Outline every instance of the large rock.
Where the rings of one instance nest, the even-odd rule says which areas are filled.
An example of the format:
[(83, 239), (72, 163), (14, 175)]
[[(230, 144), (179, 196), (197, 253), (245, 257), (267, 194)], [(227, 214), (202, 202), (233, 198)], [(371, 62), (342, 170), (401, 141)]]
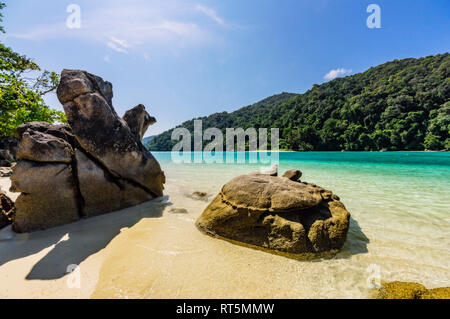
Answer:
[(12, 223), (13, 217), (15, 212), (15, 208), (14, 203), (3, 191), (0, 191), (0, 229)]
[(11, 192), (21, 192), (16, 202), (16, 212), (13, 219), (13, 229), (18, 232), (26, 232), (66, 224), (80, 219), (110, 212), (136, 205), (162, 195), (165, 178), (158, 162), (142, 145), (141, 138), (148, 127), (156, 121), (145, 110), (144, 105), (139, 105), (126, 113), (125, 119), (121, 119), (116, 113), (112, 105), (113, 92), (111, 83), (103, 81), (100, 77), (79, 70), (63, 70), (61, 79), (61, 83), (57, 91), (58, 97), (63, 104), (69, 123), (55, 125), (43, 122), (33, 122), (22, 125), (17, 129), (20, 140), (17, 156), (19, 162), (13, 169)]
[(131, 130), (126, 121), (118, 117), (111, 104), (110, 97), (105, 91), (110, 91), (110, 85), (84, 71), (64, 70), (61, 76), (61, 81), (57, 91), (58, 97), (63, 106), (73, 132), (83, 149), (89, 153), (116, 177), (138, 184), (156, 197), (162, 196), (165, 177), (158, 162), (143, 146), (139, 137)]
[(338, 198), (329, 191), (311, 184), (295, 182), (286, 178), (270, 176), (263, 174), (252, 173), (247, 175), (238, 176), (223, 186), (221, 191), (205, 210), (196, 223), (197, 227), (206, 234), (233, 240), (237, 242), (299, 257), (307, 253), (335, 252), (343, 246), (349, 226), (350, 215)]

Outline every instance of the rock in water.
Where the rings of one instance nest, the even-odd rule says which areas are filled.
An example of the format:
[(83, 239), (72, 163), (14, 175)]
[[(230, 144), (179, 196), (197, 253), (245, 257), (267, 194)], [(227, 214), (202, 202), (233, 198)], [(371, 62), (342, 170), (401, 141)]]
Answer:
[(0, 191), (0, 229), (12, 223), (12, 219), (14, 215), (15, 211), (15, 207), (13, 201), (2, 191)]
[(324, 189), (310, 184), (295, 182), (285, 178), (253, 173), (236, 177), (223, 186), (221, 191), (210, 204), (196, 222), (197, 227), (203, 232), (210, 235), (232, 240), (241, 243), (266, 249), (273, 252), (278, 252), (297, 257), (310, 253), (335, 252), (342, 247), (345, 241), (349, 226), (350, 214), (336, 196)]
[(383, 283), (381, 288), (375, 289), (374, 294), (375, 299), (450, 299), (450, 287), (445, 287), (430, 289), (426, 289), (422, 284), (410, 282), (403, 282), (395, 281), (393, 282)]
[(140, 105), (127, 112), (124, 120), (117, 115), (112, 105), (112, 85), (99, 77), (80, 70), (63, 70), (57, 93), (59, 99), (63, 105), (70, 125), (54, 125), (43, 122), (33, 122), (22, 125), (17, 129), (20, 139), (17, 156), (19, 163), (13, 168), (11, 191), (21, 192), (16, 202), (16, 212), (13, 219), (13, 231), (26, 232), (60, 225), (72, 222), (84, 217), (89, 217), (114, 211), (142, 203), (162, 195), (165, 176), (157, 161), (142, 145), (141, 138), (148, 127), (156, 121), (145, 110), (144, 106)]

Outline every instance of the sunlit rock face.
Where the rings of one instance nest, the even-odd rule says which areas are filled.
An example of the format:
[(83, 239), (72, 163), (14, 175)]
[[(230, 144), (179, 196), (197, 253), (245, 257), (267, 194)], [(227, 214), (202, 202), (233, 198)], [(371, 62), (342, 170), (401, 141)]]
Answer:
[(206, 234), (220, 237), (240, 243), (262, 248), (272, 252), (287, 253), (293, 257), (302, 257), (302, 254), (314, 254), (337, 251), (343, 246), (349, 227), (350, 214), (336, 196), (329, 191), (315, 185), (291, 180), (287, 177), (278, 177), (265, 174), (253, 173), (236, 177), (222, 187), (221, 191), (210, 204), (196, 222), (197, 227)]

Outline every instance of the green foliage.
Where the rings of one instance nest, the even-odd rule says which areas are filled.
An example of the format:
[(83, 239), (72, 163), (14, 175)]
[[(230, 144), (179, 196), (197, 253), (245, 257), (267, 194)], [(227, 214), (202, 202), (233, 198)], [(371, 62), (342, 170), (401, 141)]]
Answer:
[[(223, 130), (227, 127), (280, 128), (280, 148), (304, 151), (319, 150), (377, 151), (382, 149), (393, 150), (416, 150), (449, 148), (450, 114), (450, 53), (417, 59), (413, 58), (393, 61), (371, 68), (364, 72), (343, 78), (339, 78), (321, 85), (315, 85), (306, 93), (298, 95), (285, 93), (273, 96), (255, 104), (230, 113), (218, 113), (202, 118), (204, 130), (209, 127), (216, 127)], [(170, 151), (176, 142), (171, 140), (172, 129), (152, 139), (147, 145), (152, 150)], [(193, 120), (180, 125), (193, 131)]]
[[(66, 122), (65, 113), (50, 109), (44, 102), (43, 95), (56, 89), (59, 82), (59, 76), (54, 72), (44, 71), (40, 73), (41, 70), (37, 64), (30, 59), (13, 51), (13, 50), (0, 42), (0, 136), (15, 136), (17, 126), (24, 123), (32, 121), (44, 121), (52, 123), (56, 121), (62, 122)], [(5, 3), (0, 3), (0, 10), (4, 8)], [(0, 12), (0, 23), (3, 17)], [(0, 31), (4, 33), (4, 29), (0, 27)]]

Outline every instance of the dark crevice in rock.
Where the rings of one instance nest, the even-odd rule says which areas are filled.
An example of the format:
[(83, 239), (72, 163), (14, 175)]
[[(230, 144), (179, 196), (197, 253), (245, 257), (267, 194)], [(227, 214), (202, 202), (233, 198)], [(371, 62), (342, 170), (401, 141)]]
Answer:
[(133, 186), (139, 188), (143, 190), (153, 197), (154, 198), (160, 197), (159, 196), (147, 187), (143, 185), (136, 181), (129, 178), (120, 177), (122, 178), (119, 178), (129, 183)]
[(78, 150), (84, 154), (87, 158), (93, 162), (100, 168), (101, 168), (104, 174), (105, 179), (109, 182), (116, 184), (121, 190), (125, 187), (120, 182), (120, 178), (113, 175), (108, 169), (102, 162), (98, 160), (83, 148), (77, 148), (77, 150)]
[(76, 157), (75, 155), (72, 156), (71, 169), (72, 174), (76, 195), (76, 201), (78, 210), (78, 214), (80, 218), (84, 218), (87, 216), (84, 212), (85, 201), (81, 191), (80, 184), (78, 176), (78, 167)]
[(124, 188), (124, 186), (122, 182), (121, 184), (121, 180), (129, 183), (135, 187), (139, 188), (143, 190), (155, 198), (159, 197), (159, 196), (143, 185), (131, 179), (127, 178), (121, 177), (115, 172), (110, 172), (110, 171), (102, 162), (98, 160), (88, 152), (86, 150), (82, 149), (77, 149), (80, 151), (93, 162), (96, 164), (103, 170), (105, 179), (106, 179), (110, 182), (116, 184), (122, 191)]

